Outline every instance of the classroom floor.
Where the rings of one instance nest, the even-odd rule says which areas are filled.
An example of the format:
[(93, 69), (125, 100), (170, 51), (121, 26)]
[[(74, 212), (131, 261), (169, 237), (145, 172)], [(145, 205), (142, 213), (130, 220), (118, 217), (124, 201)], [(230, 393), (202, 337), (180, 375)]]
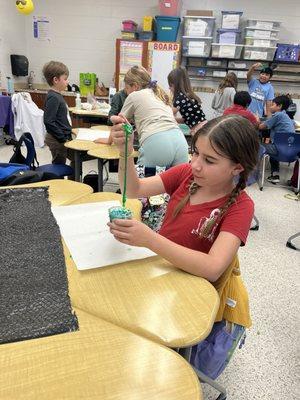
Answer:
[[(228, 400), (258, 400), (262, 399), (283, 400), (295, 400), (300, 398), (299, 383), (299, 327), (300, 303), (299, 299), (300, 287), (300, 253), (284, 246), (288, 237), (300, 230), (300, 221), (299, 202), (285, 198), (285, 194), (292, 193), (289, 189), (266, 183), (262, 193), (255, 184), (247, 190), (255, 202), (255, 214), (260, 221), (260, 230), (250, 232), (247, 245), (239, 250), (242, 274), (249, 291), (253, 324), (248, 333), (245, 346), (240, 350), (236, 351), (229, 365), (218, 380), (228, 391)], [(48, 148), (37, 149), (37, 158), (41, 165), (52, 161)], [(0, 162), (7, 162), (12, 154), (12, 146), (1, 145), (0, 150)], [(202, 385), (205, 400), (215, 400), (219, 394), (206, 385)], [(112, 174), (111, 178), (103, 189), (107, 191), (114, 191), (118, 188), (116, 174)], [(84, 174), (97, 170), (96, 160), (83, 163)], [(281, 174), (282, 181), (286, 181), (291, 175), (291, 167), (283, 166)], [(300, 246), (299, 237), (294, 243)]]

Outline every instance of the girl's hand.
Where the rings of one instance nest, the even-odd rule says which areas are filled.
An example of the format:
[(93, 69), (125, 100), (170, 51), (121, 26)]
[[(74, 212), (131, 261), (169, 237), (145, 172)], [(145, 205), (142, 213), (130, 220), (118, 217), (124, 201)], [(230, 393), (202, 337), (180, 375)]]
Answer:
[(151, 242), (154, 238), (152, 237), (157, 234), (147, 226), (141, 222), (133, 219), (129, 220), (116, 219), (107, 224), (110, 228), (110, 232), (114, 235), (115, 239), (122, 243), (129, 245), (140, 247), (145, 247), (149, 248)]
[[(120, 114), (117, 116), (113, 116), (111, 117), (111, 121), (113, 124), (110, 134), (112, 138), (114, 143), (118, 148), (120, 153), (124, 155), (125, 149), (125, 133), (123, 129), (123, 124), (128, 123), (127, 118)], [(129, 136), (128, 147), (129, 154), (132, 152), (133, 148), (133, 138), (133, 134)]]

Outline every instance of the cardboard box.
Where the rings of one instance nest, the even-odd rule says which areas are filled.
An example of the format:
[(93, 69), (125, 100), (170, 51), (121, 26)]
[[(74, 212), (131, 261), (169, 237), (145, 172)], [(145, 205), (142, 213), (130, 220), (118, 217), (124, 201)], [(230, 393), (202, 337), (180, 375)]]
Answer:
[(213, 16), (213, 11), (211, 10), (187, 10), (186, 13), (187, 16)]

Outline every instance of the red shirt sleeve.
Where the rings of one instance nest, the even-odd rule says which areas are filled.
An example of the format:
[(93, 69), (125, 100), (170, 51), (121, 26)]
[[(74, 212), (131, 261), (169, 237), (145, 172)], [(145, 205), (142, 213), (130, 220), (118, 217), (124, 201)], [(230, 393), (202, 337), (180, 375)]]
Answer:
[(184, 180), (190, 175), (191, 175), (191, 168), (190, 164), (185, 163), (187, 164), (181, 164), (173, 167), (163, 172), (159, 175), (163, 182), (165, 190), (167, 194), (172, 195), (177, 189)]
[(230, 207), (223, 220), (220, 227), (220, 231), (230, 232), (241, 240), (241, 246), (245, 245), (247, 238), (251, 225), (252, 220), (254, 213), (254, 204), (251, 198), (243, 191), (238, 198), (235, 204)]
[(247, 117), (250, 122), (254, 125), (257, 126), (258, 124), (258, 123), (254, 115), (251, 111), (247, 110)]

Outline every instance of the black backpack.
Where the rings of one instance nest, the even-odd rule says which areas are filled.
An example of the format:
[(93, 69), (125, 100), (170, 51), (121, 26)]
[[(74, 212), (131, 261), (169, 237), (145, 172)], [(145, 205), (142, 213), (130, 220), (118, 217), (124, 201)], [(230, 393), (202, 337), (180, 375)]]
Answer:
[[(13, 149), (14, 153), (9, 162), (12, 163), (25, 164), (29, 166), (31, 170), (35, 170), (39, 165), (37, 158), (35, 149), (34, 145), (34, 141), (31, 134), (27, 132), (22, 134), (22, 135), (18, 141), (15, 145)], [(24, 157), (21, 151), (21, 147), (24, 143), (27, 149), (27, 153), (26, 157)]]

